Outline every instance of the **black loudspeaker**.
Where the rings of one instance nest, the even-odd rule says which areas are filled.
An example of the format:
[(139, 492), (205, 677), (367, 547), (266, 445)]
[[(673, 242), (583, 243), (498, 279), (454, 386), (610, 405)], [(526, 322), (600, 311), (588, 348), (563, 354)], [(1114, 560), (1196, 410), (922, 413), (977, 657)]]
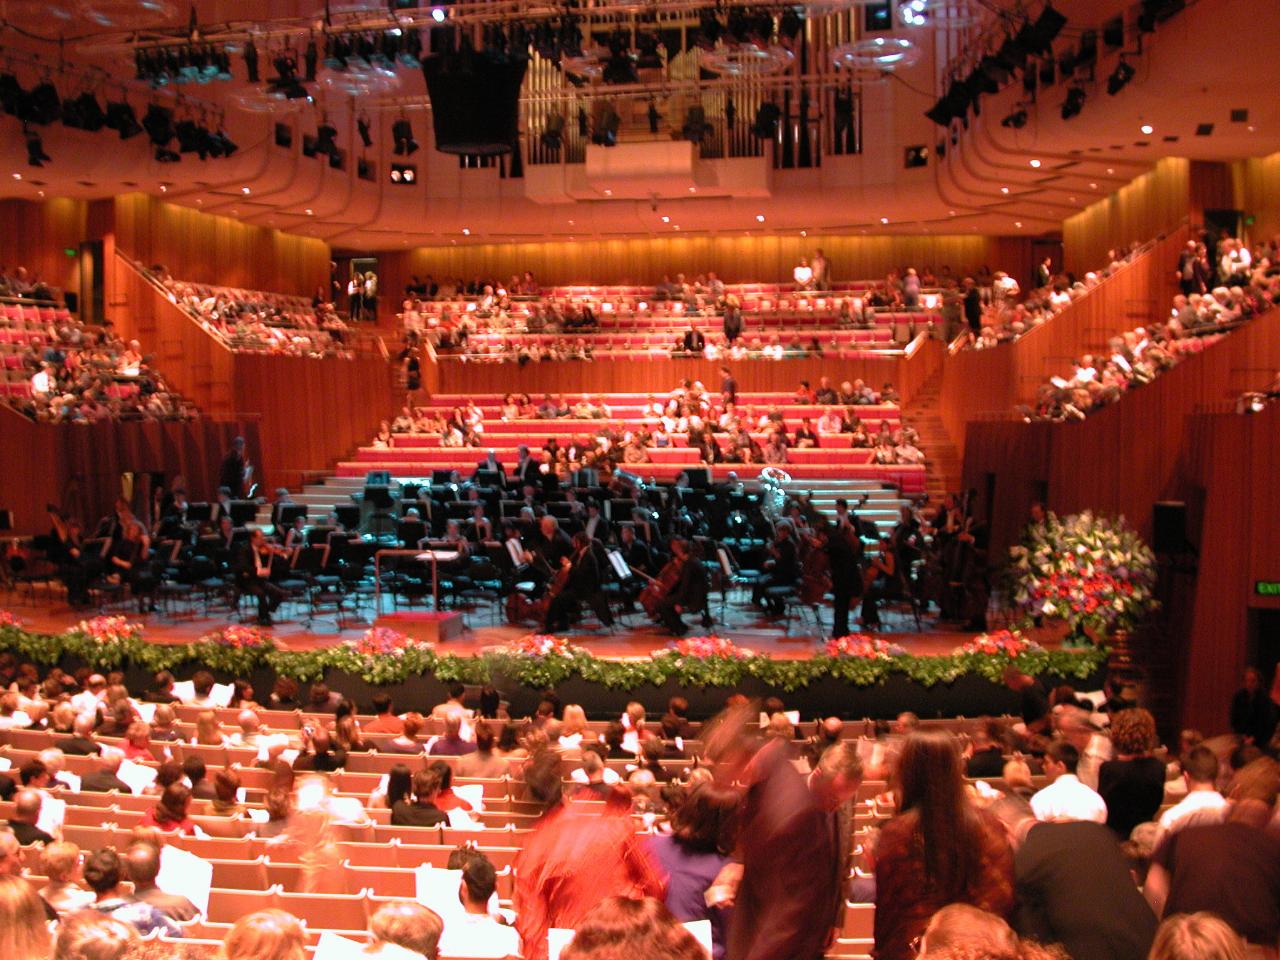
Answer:
[(518, 97), (528, 63), (527, 54), (463, 49), (457, 52), (431, 55), (422, 59), (422, 67), (432, 107), (433, 125), (436, 149), (447, 154), (492, 156), (510, 152), (518, 137)]
[(1187, 546), (1186, 519), (1187, 510), (1185, 502), (1177, 501), (1156, 502), (1153, 507), (1153, 551), (1158, 554), (1173, 554), (1182, 553)]

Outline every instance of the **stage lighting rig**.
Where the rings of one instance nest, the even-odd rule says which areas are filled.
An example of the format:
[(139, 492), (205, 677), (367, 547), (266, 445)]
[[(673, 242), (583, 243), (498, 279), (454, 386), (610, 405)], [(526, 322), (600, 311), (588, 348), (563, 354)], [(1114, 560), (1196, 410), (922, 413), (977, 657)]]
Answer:
[(406, 156), (411, 155), (419, 149), (419, 145), (415, 139), (411, 123), (407, 118), (401, 117), (393, 123), (392, 131), (394, 144), (393, 153), (398, 156)]
[(45, 162), (51, 162), (51, 158), (44, 150), (41, 136), (38, 132), (24, 125), (24, 133), (26, 141), (27, 160), (29, 165), (35, 167), (42, 167)]
[(357, 119), (357, 131), (362, 143), (365, 148), (370, 148), (372, 145), (370, 122), (368, 117), (363, 115)]
[(1073, 86), (1068, 89), (1066, 98), (1061, 107), (1061, 116), (1064, 121), (1072, 119), (1080, 114), (1086, 99), (1086, 94), (1084, 88), (1077, 86)]
[(1117, 65), (1107, 80), (1107, 93), (1112, 96), (1117, 95), (1132, 80), (1136, 73), (1136, 69), (1122, 56)]
[(105, 117), (105, 124), (108, 128), (118, 131), (121, 140), (129, 139), (142, 132), (142, 128), (131, 105), (125, 101), (108, 102)]
[(1028, 111), (1024, 108), (1019, 108), (1005, 117), (1001, 121), (1001, 126), (1006, 128), (1017, 129), (1021, 129), (1026, 126), (1028, 119)]

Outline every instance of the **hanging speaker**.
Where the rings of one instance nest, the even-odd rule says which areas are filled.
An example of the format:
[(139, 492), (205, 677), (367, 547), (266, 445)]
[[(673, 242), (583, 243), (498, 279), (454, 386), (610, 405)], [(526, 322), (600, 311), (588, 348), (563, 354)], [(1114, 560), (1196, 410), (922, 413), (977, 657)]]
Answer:
[(1153, 504), (1153, 551), (1158, 554), (1176, 554), (1184, 552), (1187, 545), (1186, 520), (1187, 510), (1185, 502), (1164, 501)]
[(426, 56), (421, 63), (431, 103), (436, 150), (447, 154), (492, 156), (511, 152), (518, 136), (518, 97), (528, 62), (528, 55), (487, 50), (479, 52), (465, 48), (459, 51)]

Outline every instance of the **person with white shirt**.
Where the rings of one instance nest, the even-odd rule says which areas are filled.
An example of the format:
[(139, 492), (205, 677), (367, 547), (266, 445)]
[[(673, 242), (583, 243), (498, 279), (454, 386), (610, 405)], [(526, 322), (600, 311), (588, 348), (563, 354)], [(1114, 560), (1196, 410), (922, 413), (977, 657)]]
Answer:
[(1195, 823), (1201, 823), (1220, 818), (1227, 805), (1227, 801), (1216, 788), (1219, 766), (1218, 758), (1211, 749), (1202, 745), (1198, 745), (1189, 751), (1182, 761), (1183, 777), (1187, 786), (1187, 794), (1181, 801), (1164, 812), (1159, 818), (1153, 848), (1158, 845), (1163, 837)]
[(71, 698), (71, 703), (78, 715), (89, 713), (96, 714), (105, 696), (107, 682), (103, 675), (95, 673), (88, 678), (85, 684), (85, 689)]
[[(454, 855), (462, 859), (457, 909), (443, 912), (444, 930), (439, 943), (439, 954), (443, 956), (498, 960), (521, 957), (520, 937), (516, 930), (497, 919), (491, 912), (496, 886), (496, 872), (490, 860), (477, 849), (457, 850)], [(450, 857), (452, 867), (454, 856)]]
[(1107, 805), (1098, 793), (1081, 782), (1075, 774), (1080, 755), (1076, 747), (1065, 741), (1056, 741), (1049, 746), (1044, 759), (1044, 773), (1052, 780), (1050, 784), (1033, 795), (1030, 802), (1037, 819), (1048, 822), (1075, 821), (1089, 821), (1105, 823), (1107, 818)]
[(799, 290), (808, 290), (813, 288), (814, 272), (806, 259), (802, 258), (797, 266), (794, 268), (793, 275), (796, 285)]

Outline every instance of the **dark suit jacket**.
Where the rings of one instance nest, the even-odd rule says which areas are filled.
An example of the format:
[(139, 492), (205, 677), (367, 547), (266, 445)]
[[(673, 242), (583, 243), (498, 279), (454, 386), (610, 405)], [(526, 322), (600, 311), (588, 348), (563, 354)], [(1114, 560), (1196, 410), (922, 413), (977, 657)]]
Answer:
[(157, 909), (166, 916), (178, 922), (184, 922), (192, 919), (198, 915), (199, 910), (190, 900), (183, 896), (165, 892), (156, 887), (152, 887), (135, 894), (134, 899), (149, 904)]
[(56, 740), (55, 744), (64, 754), (85, 756), (90, 755), (97, 755), (102, 751), (99, 744), (90, 739), (78, 736), (73, 736), (63, 739)]
[(683, 347), (686, 352), (701, 352), (705, 347), (705, 336), (699, 331), (689, 331), (684, 334), (683, 341)]
[(123, 793), (132, 793), (131, 788), (116, 776), (104, 770), (99, 770), (86, 775), (81, 779), (81, 792), (109, 792), (113, 790)]
[(806, 782), (790, 762), (787, 751), (770, 745), (757, 758), (761, 773), (747, 793), (743, 807), (743, 819), (739, 852), (744, 869), (728, 934), (726, 960), (814, 960), (823, 956), (827, 937), (838, 919), (844, 898), (843, 878), (847, 871), (851, 818), (828, 812), (817, 806)]
[(1013, 924), (1019, 935), (1047, 943), (1060, 941), (1074, 960), (1145, 960), (1158, 923), (1146, 901), (1134, 886), (1126, 860), (1113, 833), (1106, 826), (1091, 822), (1042, 823), (1033, 826), (1015, 855), (1016, 909)]
[(444, 812), (433, 806), (424, 806), (403, 801), (398, 801), (393, 806), (391, 816), (392, 825), (403, 826), (434, 826), (447, 822), (447, 816)]
[(47, 844), (54, 842), (54, 838), (34, 825), (10, 820), (8, 826), (21, 845), (25, 846), (37, 842)]

